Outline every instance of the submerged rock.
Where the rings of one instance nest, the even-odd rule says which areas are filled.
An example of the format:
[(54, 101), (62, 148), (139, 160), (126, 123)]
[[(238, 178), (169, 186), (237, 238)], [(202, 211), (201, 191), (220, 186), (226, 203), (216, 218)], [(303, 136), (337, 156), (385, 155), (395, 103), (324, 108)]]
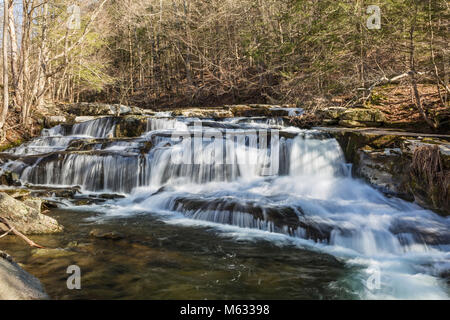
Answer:
[(36, 258), (37, 257), (45, 257), (51, 259), (72, 256), (76, 254), (76, 252), (65, 249), (59, 248), (54, 249), (50, 248), (46, 248), (44, 249), (34, 249), (32, 253), (32, 256)]
[[(23, 202), (17, 200), (5, 193), (0, 193), (0, 217), (8, 221), (9, 224), (17, 230), (25, 234), (44, 234), (61, 232), (64, 228), (54, 219), (40, 213), (40, 208), (39, 201), (35, 200), (28, 200), (28, 204), (32, 205), (32, 207)], [(0, 230), (7, 232), (7, 227), (2, 224), (0, 224)]]
[(9, 255), (1, 251), (0, 252), (0, 300), (40, 300), (49, 299), (49, 296), (45, 292), (39, 280), (25, 271), (16, 263), (13, 260)]
[(109, 240), (120, 240), (124, 238), (124, 235), (120, 233), (115, 231), (109, 232), (98, 229), (95, 229), (90, 232), (90, 236), (98, 239)]

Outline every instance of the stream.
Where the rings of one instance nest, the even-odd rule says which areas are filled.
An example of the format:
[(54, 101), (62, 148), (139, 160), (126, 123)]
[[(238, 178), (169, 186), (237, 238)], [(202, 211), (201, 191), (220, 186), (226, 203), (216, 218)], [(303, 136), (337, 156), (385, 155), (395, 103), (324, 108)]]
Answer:
[[(33, 236), (35, 241), (49, 248), (66, 248), (58, 251), (25, 250), (19, 240), (10, 237), (1, 243), (27, 270), (39, 278), (52, 298), (57, 299), (425, 299), (448, 299), (450, 295), (450, 219), (395, 197), (389, 197), (353, 176), (338, 142), (327, 133), (318, 130), (304, 130), (287, 126), (281, 119), (237, 118), (221, 120), (175, 117), (162, 113), (146, 119), (146, 132), (137, 138), (116, 138), (118, 118), (105, 117), (73, 125), (60, 125), (43, 131), (41, 137), (7, 152), (9, 159), (0, 168), (19, 174), (22, 183), (34, 188), (78, 187), (79, 191), (72, 199), (50, 196), (46, 199), (59, 205), (48, 213), (67, 228), (61, 235)], [(68, 265), (78, 265), (82, 271), (82, 290), (68, 290), (66, 286)], [(120, 238), (110, 241), (89, 236), (92, 229), (120, 233)]]

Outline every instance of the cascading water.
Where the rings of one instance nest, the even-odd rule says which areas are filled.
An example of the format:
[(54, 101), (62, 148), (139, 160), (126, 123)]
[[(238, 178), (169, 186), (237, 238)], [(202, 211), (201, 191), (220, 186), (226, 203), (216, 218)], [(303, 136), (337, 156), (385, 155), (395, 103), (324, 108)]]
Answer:
[(450, 221), (418, 206), (396, 198), (388, 198), (365, 183), (351, 177), (338, 142), (319, 131), (282, 127), (282, 131), (270, 129), (281, 127), (282, 123), (269, 120), (238, 118), (220, 122), (179, 118), (149, 118), (146, 134), (134, 139), (113, 139), (116, 118), (102, 118), (72, 126), (60, 126), (44, 131), (41, 137), (8, 153), (15, 158), (3, 165), (3, 169), (18, 173), (23, 183), (51, 186), (80, 186), (84, 192), (106, 192), (127, 194), (126, 198), (90, 208), (112, 216), (146, 212), (159, 214), (170, 223), (182, 223), (204, 221), (216, 227), (233, 226), (240, 236), (259, 230), (266, 237), (270, 238), (270, 232), (298, 240), (303, 245), (335, 255), (351, 265), (366, 266), (367, 277), (379, 274), (379, 282), (375, 288), (360, 287), (360, 298), (448, 298), (448, 286), (442, 276), (450, 270)]

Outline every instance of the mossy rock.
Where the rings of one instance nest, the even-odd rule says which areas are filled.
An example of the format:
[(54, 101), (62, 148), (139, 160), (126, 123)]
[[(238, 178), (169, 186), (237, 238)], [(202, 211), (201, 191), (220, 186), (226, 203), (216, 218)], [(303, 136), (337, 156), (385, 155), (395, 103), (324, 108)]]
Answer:
[(5, 151), (19, 146), (25, 142), (19, 138), (18, 140), (5, 144), (1, 146), (0, 147), (0, 153)]
[(133, 116), (121, 118), (119, 122), (116, 126), (115, 133), (115, 137), (120, 138), (127, 138), (138, 137), (142, 135), (146, 132), (147, 128), (147, 117), (140, 117)]
[(325, 119), (328, 119), (338, 121), (343, 113), (347, 110), (346, 108), (342, 107), (327, 107), (329, 108), (322, 109), (317, 111), (317, 114)]
[(341, 120), (347, 120), (360, 122), (377, 123), (381, 123), (385, 121), (386, 120), (384, 115), (380, 110), (374, 109), (352, 108), (344, 112), (341, 116)]
[(339, 120), (339, 125), (344, 127), (355, 128), (361, 127), (365, 127), (365, 125), (364, 124), (357, 121), (349, 120), (341, 120), (340, 122)]

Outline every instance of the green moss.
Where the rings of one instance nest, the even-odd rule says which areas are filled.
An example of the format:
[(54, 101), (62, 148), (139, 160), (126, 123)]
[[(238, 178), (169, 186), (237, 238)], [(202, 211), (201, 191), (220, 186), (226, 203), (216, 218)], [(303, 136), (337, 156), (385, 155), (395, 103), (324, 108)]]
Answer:
[(377, 92), (373, 92), (371, 96), (369, 102), (368, 100), (368, 105), (380, 105), (387, 97), (381, 93)]
[(0, 146), (0, 152), (3, 152), (9, 149), (17, 147), (24, 143), (25, 142), (21, 139), (19, 139), (17, 140), (4, 145)]

